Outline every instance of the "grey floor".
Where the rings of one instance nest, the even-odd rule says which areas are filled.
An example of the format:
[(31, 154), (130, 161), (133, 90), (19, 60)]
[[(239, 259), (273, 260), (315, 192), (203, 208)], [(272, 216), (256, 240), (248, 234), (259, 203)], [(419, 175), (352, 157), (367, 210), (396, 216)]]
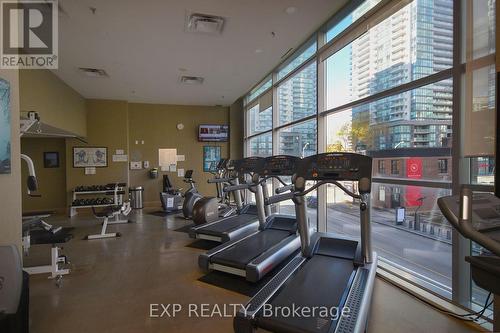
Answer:
[[(172, 216), (165, 218), (142, 213), (133, 213), (130, 217), (135, 223), (110, 226), (109, 231), (121, 231), (122, 238), (90, 241), (83, 240), (84, 235), (100, 232), (100, 223), (90, 217), (77, 217), (70, 220), (63, 217), (50, 219), (55, 224), (74, 227), (74, 239), (64, 245), (64, 253), (70, 258), (72, 270), (70, 275), (65, 277), (61, 287), (57, 288), (52, 280), (40, 275), (31, 277), (30, 311), (31, 333), (75, 332), (232, 332), (232, 317), (190, 318), (186, 309), (190, 303), (216, 305), (245, 303), (249, 297), (198, 281), (203, 274), (197, 267), (197, 257), (203, 250), (187, 247), (192, 241), (186, 234), (174, 230), (183, 226), (188, 222)], [(474, 328), (438, 312), (383, 280), (377, 279), (368, 329), (369, 332), (409, 333), (414, 332), (473, 332)], [(180, 303), (184, 308), (176, 317), (150, 318), (150, 304)], [(29, 257), (25, 258), (25, 265), (40, 264), (49, 261), (50, 246), (37, 245), (32, 247)]]

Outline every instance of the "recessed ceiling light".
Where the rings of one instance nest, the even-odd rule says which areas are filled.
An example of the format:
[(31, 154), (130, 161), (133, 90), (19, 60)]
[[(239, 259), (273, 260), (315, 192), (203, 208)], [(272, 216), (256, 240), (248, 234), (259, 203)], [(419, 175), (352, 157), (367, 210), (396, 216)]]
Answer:
[(204, 82), (204, 78), (203, 77), (187, 76), (181, 76), (179, 80), (181, 84), (195, 85), (199, 85), (203, 83)]
[(261, 49), (256, 49), (255, 52), (257, 54), (263, 53), (263, 50)]
[(94, 78), (102, 78), (109, 77), (108, 73), (103, 69), (94, 68), (80, 67), (78, 69), (83, 75)]
[(297, 12), (297, 8), (292, 6), (288, 7), (285, 10), (286, 13), (290, 15), (295, 13)]

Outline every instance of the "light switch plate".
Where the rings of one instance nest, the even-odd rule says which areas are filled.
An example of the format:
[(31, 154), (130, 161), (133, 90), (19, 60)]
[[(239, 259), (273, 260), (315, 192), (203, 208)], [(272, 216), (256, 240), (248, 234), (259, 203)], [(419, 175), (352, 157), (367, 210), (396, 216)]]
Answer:
[(135, 162), (130, 162), (130, 169), (133, 170), (138, 170), (142, 169), (142, 162), (140, 161), (133, 161)]

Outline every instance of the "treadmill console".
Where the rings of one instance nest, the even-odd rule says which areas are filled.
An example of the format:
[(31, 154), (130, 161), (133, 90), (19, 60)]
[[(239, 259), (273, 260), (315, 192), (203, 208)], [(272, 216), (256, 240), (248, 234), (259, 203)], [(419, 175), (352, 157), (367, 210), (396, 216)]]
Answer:
[(232, 160), (232, 166), (237, 173), (241, 174), (249, 174), (254, 172), (260, 169), (265, 158), (253, 156), (255, 157), (242, 158), (244, 159), (236, 160)]
[[(494, 195), (489, 193), (474, 193), (472, 203), (472, 222), (474, 229), (480, 232), (487, 232), (500, 229), (500, 199)], [(438, 205), (446, 218), (451, 223), (455, 226), (458, 226), (458, 219), (460, 206), (459, 199), (459, 195), (438, 198)]]
[(265, 158), (261, 169), (258, 171), (259, 175), (266, 176), (292, 176), (296, 171), (299, 163), (301, 159), (299, 157), (287, 155), (278, 155), (276, 156), (272, 156)]
[(302, 159), (296, 173), (297, 177), (301, 177), (307, 180), (354, 181), (359, 181), (364, 178), (371, 182), (372, 166), (372, 158), (368, 156), (353, 153), (334, 152), (315, 155)]

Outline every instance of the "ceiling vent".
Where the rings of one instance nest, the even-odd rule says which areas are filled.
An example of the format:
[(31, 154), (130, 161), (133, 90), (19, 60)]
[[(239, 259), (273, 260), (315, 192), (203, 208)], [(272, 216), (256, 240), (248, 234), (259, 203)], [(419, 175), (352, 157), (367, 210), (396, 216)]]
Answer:
[(203, 77), (187, 76), (181, 76), (180, 79), (180, 83), (184, 84), (193, 85), (200, 85), (204, 82), (204, 78)]
[(225, 21), (223, 17), (216, 16), (197, 13), (192, 13), (187, 15), (186, 20), (186, 31), (192, 32), (221, 35)]
[(77, 69), (84, 75), (88, 77), (97, 78), (105, 78), (110, 77), (104, 69), (89, 68), (81, 67)]

